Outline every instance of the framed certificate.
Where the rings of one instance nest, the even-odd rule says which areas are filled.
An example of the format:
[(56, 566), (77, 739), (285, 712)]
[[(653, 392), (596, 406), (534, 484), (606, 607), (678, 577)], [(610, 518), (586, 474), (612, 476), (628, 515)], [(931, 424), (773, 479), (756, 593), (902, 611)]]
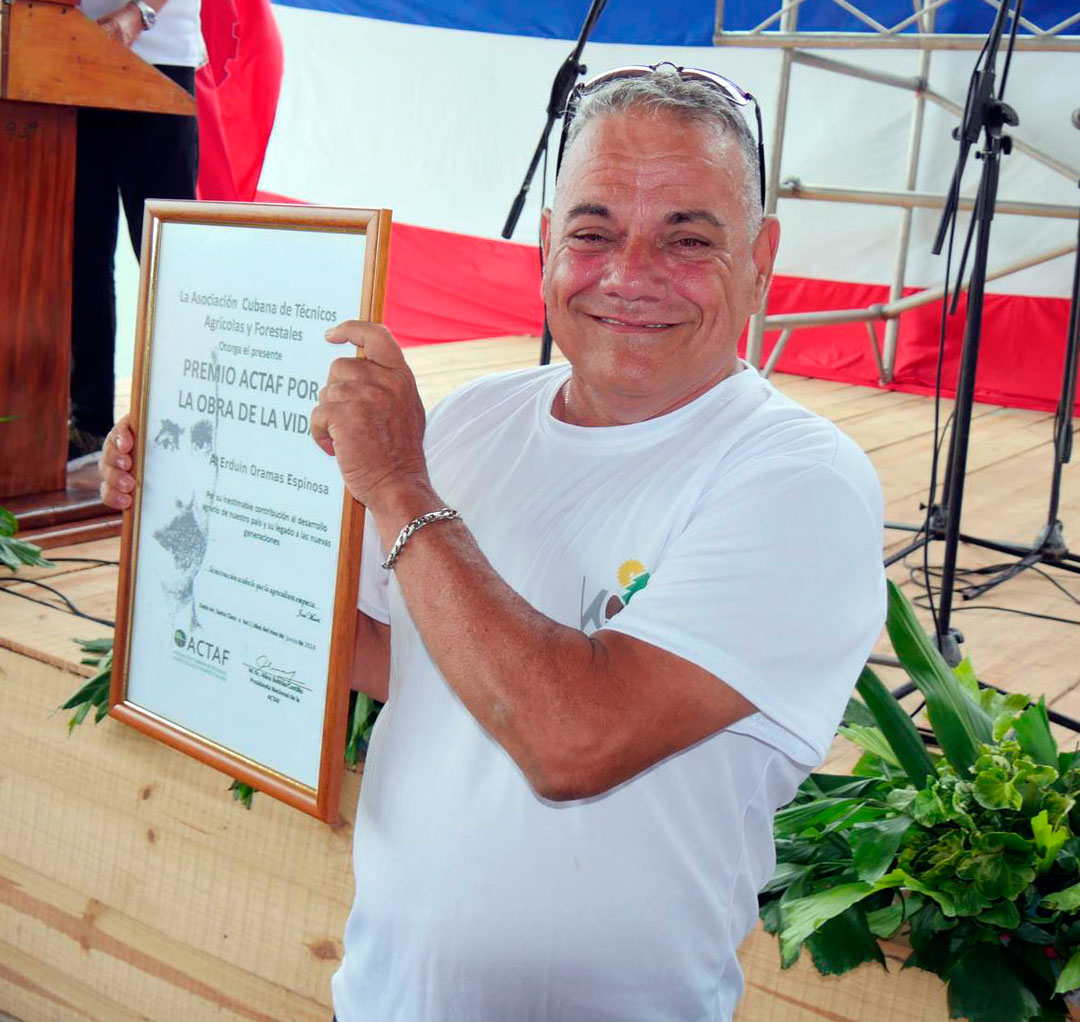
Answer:
[(132, 416), (137, 438), (134, 504), (124, 516), (110, 715), (274, 797), (330, 823), (337, 819), (354, 639), (363, 509), (346, 492), (335, 462), (309, 436), (309, 417), (332, 360), (350, 353), (324, 341), (325, 329), (345, 319), (381, 319), (390, 223), (390, 211), (293, 206), (161, 201), (146, 206)]

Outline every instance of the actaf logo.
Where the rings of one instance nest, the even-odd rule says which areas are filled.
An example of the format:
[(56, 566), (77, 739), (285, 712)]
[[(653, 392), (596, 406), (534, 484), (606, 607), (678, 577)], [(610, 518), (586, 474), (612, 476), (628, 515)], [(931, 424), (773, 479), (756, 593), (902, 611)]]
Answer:
[(183, 630), (178, 629), (174, 632), (173, 639), (177, 647), (204, 660), (215, 664), (224, 665), (229, 661), (230, 651), (209, 641), (187, 636)]

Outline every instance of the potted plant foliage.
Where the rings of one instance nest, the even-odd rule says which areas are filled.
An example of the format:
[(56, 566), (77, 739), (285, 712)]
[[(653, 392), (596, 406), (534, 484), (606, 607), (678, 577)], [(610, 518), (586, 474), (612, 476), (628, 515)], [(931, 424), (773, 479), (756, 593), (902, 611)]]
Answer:
[(7, 509), (0, 505), (0, 564), (13, 571), (17, 571), (20, 566), (39, 567), (52, 567), (52, 563), (45, 559), (39, 547), (32, 543), (17, 538), (18, 524), (15, 516)]
[(1053, 1022), (1073, 1017), (1070, 993), (1080, 987), (1080, 770), (1077, 750), (1059, 751), (1050, 730), (1045, 701), (980, 687), (968, 661), (952, 671), (945, 663), (899, 589), (890, 583), (887, 629), (898, 658), (924, 698), (936, 752), (930, 750), (910, 717), (871, 670), (864, 670), (840, 732), (864, 751), (851, 776), (812, 774), (775, 820), (778, 865), (760, 900), (765, 929), (779, 937), (783, 967), (792, 965), (805, 944), (821, 974), (841, 974), (869, 960), (886, 964), (879, 940), (905, 939), (912, 949), (904, 965), (934, 972), (946, 982), (950, 1017), (979, 1022)]
[[(6, 508), (0, 505), (0, 564), (15, 572), (22, 565), (33, 567), (52, 567), (51, 562), (44, 558), (40, 548), (29, 542), (16, 538), (18, 523), (14, 515)], [(12, 421), (12, 416), (1, 415), (0, 424)]]

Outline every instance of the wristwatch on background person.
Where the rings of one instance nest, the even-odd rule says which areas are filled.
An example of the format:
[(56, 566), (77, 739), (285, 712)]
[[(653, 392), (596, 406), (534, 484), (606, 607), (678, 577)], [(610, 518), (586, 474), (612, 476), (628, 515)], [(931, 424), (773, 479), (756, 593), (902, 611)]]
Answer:
[(150, 30), (154, 25), (157, 18), (157, 11), (143, 0), (129, 0), (135, 6), (139, 13), (143, 24), (144, 30)]

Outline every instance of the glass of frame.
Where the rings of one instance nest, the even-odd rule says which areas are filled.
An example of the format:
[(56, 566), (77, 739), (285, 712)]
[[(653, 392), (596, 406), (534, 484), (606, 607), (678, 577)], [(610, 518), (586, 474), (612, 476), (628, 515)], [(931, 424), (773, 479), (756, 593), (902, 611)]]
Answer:
[(353, 656), (363, 511), (345, 489), (336, 465), (309, 438), (309, 417), (332, 360), (348, 353), (324, 340), (325, 329), (347, 318), (381, 319), (390, 223), (389, 210), (333, 209), (302, 206), (160, 201), (146, 204), (132, 412), (136, 441), (134, 505), (124, 514), (110, 715), (242, 782), (330, 823), (338, 819), (349, 686)]

